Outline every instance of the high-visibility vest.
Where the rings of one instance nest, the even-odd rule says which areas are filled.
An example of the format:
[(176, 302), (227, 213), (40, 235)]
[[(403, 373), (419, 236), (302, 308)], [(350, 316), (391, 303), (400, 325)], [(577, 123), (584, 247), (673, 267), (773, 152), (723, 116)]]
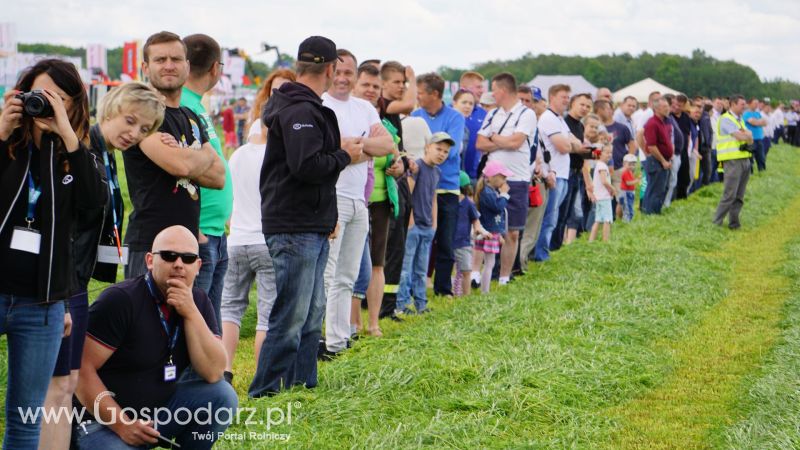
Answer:
[(740, 147), (747, 142), (738, 140), (731, 134), (722, 134), (721, 130), (721, 126), (723, 119), (727, 118), (738, 125), (740, 129), (746, 129), (744, 122), (741, 118), (738, 119), (729, 112), (725, 112), (720, 118), (717, 124), (716, 134), (717, 136), (717, 160), (721, 162), (729, 160), (750, 158), (752, 153), (740, 150)]

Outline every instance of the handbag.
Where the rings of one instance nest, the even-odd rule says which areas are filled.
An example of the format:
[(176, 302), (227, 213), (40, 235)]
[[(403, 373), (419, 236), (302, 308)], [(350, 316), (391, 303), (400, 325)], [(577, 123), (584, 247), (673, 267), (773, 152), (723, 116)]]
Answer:
[(540, 189), (538, 184), (532, 183), (529, 187), (529, 207), (537, 207), (542, 206), (543, 200)]

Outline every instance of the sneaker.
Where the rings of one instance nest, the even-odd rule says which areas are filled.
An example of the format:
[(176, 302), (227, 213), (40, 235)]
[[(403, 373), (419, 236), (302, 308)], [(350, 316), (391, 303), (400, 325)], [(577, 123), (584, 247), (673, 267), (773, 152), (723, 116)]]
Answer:
[(326, 348), (320, 353), (318, 353), (317, 360), (321, 362), (327, 362), (331, 361), (337, 357), (342, 351), (338, 352), (332, 352)]
[(405, 320), (397, 315), (398, 314), (393, 313), (389, 316), (389, 319), (395, 322), (402, 322)]
[(472, 281), (471, 279), (471, 285), (472, 289), (479, 289), (480, 287), (480, 282), (473, 279)]
[(232, 372), (228, 371), (224, 371), (224, 372), (223, 376), (225, 381), (232, 385), (232, 380), (234, 375)]
[(432, 312), (431, 308), (427, 307), (423, 309), (416, 312), (417, 315), (423, 315)]
[(395, 310), (395, 314), (398, 318), (402, 318), (406, 316), (412, 316), (416, 314), (417, 313), (413, 310), (409, 308), (405, 308), (401, 310)]

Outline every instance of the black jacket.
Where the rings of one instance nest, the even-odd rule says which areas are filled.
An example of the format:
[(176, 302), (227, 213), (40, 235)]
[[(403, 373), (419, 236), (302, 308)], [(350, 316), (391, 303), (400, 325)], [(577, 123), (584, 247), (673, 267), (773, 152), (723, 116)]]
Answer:
[[(111, 209), (111, 200), (110, 193), (107, 189), (108, 194), (104, 205), (100, 207), (78, 208), (78, 215), (76, 223), (74, 239), (75, 269), (75, 289), (79, 292), (86, 289), (91, 278), (110, 283), (116, 282), (117, 264), (96, 263), (98, 244), (116, 246), (113, 225), (113, 213)], [(94, 158), (101, 166), (102, 173), (107, 176), (103, 156), (103, 152), (107, 154), (112, 177), (117, 178), (117, 167), (114, 153), (108, 151), (103, 137), (100, 131), (99, 125), (94, 125), (90, 131), (91, 144), (89, 150)], [(114, 202), (117, 216), (120, 220), (119, 233), (122, 233), (122, 220), (124, 209), (121, 193), (116, 188)]]
[(701, 116), (699, 124), (700, 124), (700, 133), (701, 137), (700, 142), (700, 151), (704, 153), (709, 152), (711, 147), (714, 132), (712, 126), (709, 114), (704, 111)]
[[(102, 163), (93, 156), (82, 143), (76, 152), (57, 151), (60, 139), (57, 135), (46, 133), (41, 140), (41, 192), (40, 205), (50, 214), (44, 214), (39, 223), (41, 242), (38, 274), (37, 299), (48, 302), (65, 300), (75, 293), (72, 287), (75, 268), (72, 239), (79, 208), (102, 208), (107, 198), (107, 187)], [(8, 155), (8, 142), (0, 141), (0, 218), (0, 231), (6, 224), (12, 207), (18, 197), (26, 192), (25, 185), (29, 162), (29, 152), (17, 150), (13, 159)], [(64, 160), (69, 164), (69, 173), (65, 172)]]
[(340, 172), (351, 162), (349, 155), (341, 149), (338, 123), (334, 111), (322, 105), (321, 97), (302, 83), (288, 82), (273, 93), (263, 112), (263, 119), (269, 130), (265, 156), (261, 171), (260, 182), (262, 218), (262, 226), (264, 234), (285, 233), (331, 233), (335, 227), (338, 217), (335, 186)]

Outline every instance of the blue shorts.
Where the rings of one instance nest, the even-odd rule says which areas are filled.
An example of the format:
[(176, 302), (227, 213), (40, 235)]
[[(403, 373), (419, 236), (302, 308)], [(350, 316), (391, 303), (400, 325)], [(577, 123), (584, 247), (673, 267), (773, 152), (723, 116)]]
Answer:
[(527, 217), (527, 213), (529, 205), (529, 189), (530, 183), (523, 181), (509, 181), (508, 183), (510, 188), (509, 193), (510, 198), (507, 204), (507, 225), (508, 230), (524, 230)]
[(598, 200), (595, 204), (595, 223), (613, 223), (612, 199), (605, 199), (603, 200)]
[(63, 338), (61, 344), (54, 371), (52, 376), (64, 376), (69, 375), (72, 370), (78, 370), (81, 366), (81, 361), (83, 348), (88, 325), (88, 292), (84, 292), (76, 295), (65, 301), (69, 306), (69, 310), (72, 322), (71, 332), (70, 336)]

